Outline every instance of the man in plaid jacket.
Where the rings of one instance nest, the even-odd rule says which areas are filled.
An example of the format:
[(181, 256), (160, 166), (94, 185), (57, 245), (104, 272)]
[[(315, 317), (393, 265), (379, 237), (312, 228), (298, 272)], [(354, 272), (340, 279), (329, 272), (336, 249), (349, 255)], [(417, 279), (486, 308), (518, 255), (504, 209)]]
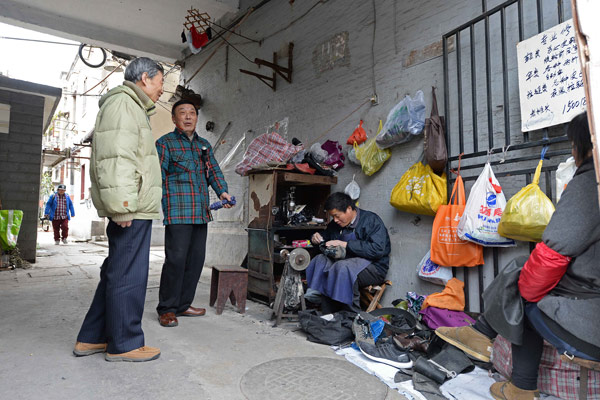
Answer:
[[(178, 326), (177, 316), (201, 316), (205, 314), (205, 309), (191, 306), (204, 263), (207, 234), (207, 225), (212, 219), (209, 209), (209, 200), (208, 185), (212, 187), (221, 200), (231, 200), (225, 180), (216, 160), (209, 142), (195, 132), (197, 120), (197, 110), (192, 102), (187, 100), (180, 100), (172, 107), (172, 119), (176, 126), (174, 131), (163, 136), (157, 140), (156, 145), (162, 172), (163, 189), (162, 204), (165, 228), (165, 257), (160, 282), (158, 312), (160, 325), (167, 327)], [(223, 206), (230, 209), (231, 204)]]

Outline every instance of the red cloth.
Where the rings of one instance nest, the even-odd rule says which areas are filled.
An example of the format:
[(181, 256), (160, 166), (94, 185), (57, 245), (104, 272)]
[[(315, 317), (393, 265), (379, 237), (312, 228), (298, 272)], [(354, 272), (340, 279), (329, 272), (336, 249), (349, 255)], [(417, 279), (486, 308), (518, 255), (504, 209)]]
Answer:
[(194, 47), (198, 49), (203, 47), (208, 43), (209, 39), (207, 33), (199, 33), (193, 25), (190, 30), (192, 38), (192, 43)]
[(565, 273), (572, 257), (564, 256), (553, 250), (542, 242), (536, 245), (536, 247), (525, 264), (521, 272), (518, 283), (520, 293), (523, 298), (530, 302), (538, 302), (551, 290), (556, 286)]

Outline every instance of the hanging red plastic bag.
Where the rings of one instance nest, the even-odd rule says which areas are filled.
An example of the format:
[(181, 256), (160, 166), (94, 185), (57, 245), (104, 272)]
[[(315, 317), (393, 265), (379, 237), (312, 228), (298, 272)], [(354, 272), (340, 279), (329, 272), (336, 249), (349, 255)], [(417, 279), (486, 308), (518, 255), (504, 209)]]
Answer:
[(435, 217), (432, 231), (431, 248), (431, 261), (441, 266), (454, 267), (470, 267), (484, 264), (483, 255), (483, 247), (474, 243), (460, 239), (457, 232), (458, 225), (465, 209), (465, 197), (464, 184), (461, 176), (458, 173), (452, 192), (450, 199), (449, 204), (440, 206)]
[(346, 144), (350, 145), (354, 145), (354, 143), (355, 143), (359, 145), (363, 143), (367, 140), (367, 136), (365, 131), (363, 127), (362, 128), (363, 122), (362, 118), (359, 123), (359, 125), (354, 131), (347, 141)]
[(489, 162), (485, 164), (484, 169), (471, 189), (470, 195), (465, 207), (465, 211), (458, 225), (457, 233), (461, 239), (477, 243), (483, 246), (498, 247), (507, 247), (516, 245), (514, 240), (503, 237), (498, 234), (498, 225), (502, 216), (506, 204), (506, 200), (501, 187), (492, 170), (491, 166)]
[(536, 242), (540, 242), (544, 231), (555, 209), (551, 201), (542, 191), (539, 186), (539, 180), (543, 161), (544, 151), (542, 158), (539, 162), (534, 175), (533, 182), (523, 188), (508, 201), (498, 227), (498, 233), (502, 236), (518, 240)]

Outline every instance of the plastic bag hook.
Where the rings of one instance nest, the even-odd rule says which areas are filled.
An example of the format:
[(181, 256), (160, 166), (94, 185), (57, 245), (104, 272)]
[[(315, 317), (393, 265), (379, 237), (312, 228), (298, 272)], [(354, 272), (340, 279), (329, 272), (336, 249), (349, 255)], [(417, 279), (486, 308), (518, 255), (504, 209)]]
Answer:
[(547, 150), (548, 152), (549, 145), (544, 145), (541, 152), (541, 156), (540, 159), (545, 160), (543, 159), (548, 159), (550, 158), (546, 156)]
[(507, 153), (508, 151), (511, 146), (509, 143), (509, 145), (505, 147), (503, 145), (502, 150), (503, 154), (501, 159), (500, 159), (499, 163), (501, 163), (501, 164), (505, 162), (507, 157)]

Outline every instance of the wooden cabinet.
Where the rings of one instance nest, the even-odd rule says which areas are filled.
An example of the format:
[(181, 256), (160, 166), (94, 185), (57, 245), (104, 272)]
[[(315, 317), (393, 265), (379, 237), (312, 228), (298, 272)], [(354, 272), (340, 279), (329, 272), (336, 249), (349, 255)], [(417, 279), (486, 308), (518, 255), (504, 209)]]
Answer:
[[(286, 171), (275, 170), (251, 172), (249, 176), (249, 194), (248, 257), (248, 292), (251, 297), (268, 302), (274, 301), (276, 290), (275, 282), (281, 274), (283, 267), (278, 255), (282, 247), (276, 244), (274, 238), (277, 234), (280, 242), (284, 242), (290, 249), (293, 240), (309, 239), (315, 231), (324, 229), (328, 218), (323, 204), (331, 191), (330, 186), (337, 183), (337, 177), (319, 176)], [(295, 203), (299, 205), (305, 205), (313, 211), (315, 217), (324, 219), (325, 223), (321, 225), (302, 225), (296, 226), (282, 225), (277, 216), (291, 187), (295, 188)]]

